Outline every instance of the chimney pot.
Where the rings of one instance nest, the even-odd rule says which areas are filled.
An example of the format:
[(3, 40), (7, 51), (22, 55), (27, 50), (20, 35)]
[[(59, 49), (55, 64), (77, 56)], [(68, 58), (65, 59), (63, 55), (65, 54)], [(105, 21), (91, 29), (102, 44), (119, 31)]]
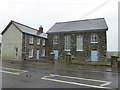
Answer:
[(39, 31), (37, 32), (43, 33), (43, 29), (42, 24), (39, 28)]

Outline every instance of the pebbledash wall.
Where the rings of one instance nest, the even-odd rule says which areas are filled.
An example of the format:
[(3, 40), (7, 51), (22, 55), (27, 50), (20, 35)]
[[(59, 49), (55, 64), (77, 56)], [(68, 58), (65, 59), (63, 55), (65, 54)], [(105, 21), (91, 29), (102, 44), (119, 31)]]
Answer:
[[(85, 60), (89, 60), (90, 62), (91, 58), (91, 50), (97, 50), (98, 52), (98, 60), (105, 60), (106, 56), (106, 49), (107, 47), (106, 42), (107, 44), (106, 39), (106, 32), (104, 31), (102, 32), (87, 32), (71, 33), (62, 33), (48, 34), (48, 40), (49, 38), (48, 43), (49, 43), (48, 46), (48, 53), (46, 54), (50, 55), (49, 53), (56, 49), (58, 50), (58, 59), (64, 59), (66, 58), (66, 54), (69, 52), (70, 52), (73, 58), (76, 59)], [(66, 35), (70, 35), (71, 37), (71, 51), (64, 51), (64, 36)], [(76, 37), (79, 35), (83, 36), (83, 51), (76, 51)], [(98, 43), (91, 43), (91, 35), (94, 35), (92, 34), (98, 35)], [(55, 35), (58, 35), (59, 39), (59, 40), (58, 44), (53, 44), (53, 39)]]

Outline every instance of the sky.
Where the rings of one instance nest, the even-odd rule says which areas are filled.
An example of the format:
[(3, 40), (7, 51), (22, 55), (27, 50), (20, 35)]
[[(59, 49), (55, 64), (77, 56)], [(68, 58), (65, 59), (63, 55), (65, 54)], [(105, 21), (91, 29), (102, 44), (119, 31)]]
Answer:
[(108, 28), (107, 35), (107, 50), (110, 51), (118, 51), (118, 4), (119, 0), (0, 0), (0, 12), (1, 10), (0, 17), (0, 21), (1, 19), (0, 26), (0, 32), (2, 32), (7, 25), (11, 20), (17, 21), (18, 22), (29, 26), (34, 28), (38, 29), (40, 25), (42, 25), (44, 29), (44, 32), (48, 31), (56, 22), (62, 22), (78, 20), (90, 19), (99, 18), (105, 18), (107, 24), (109, 29)]

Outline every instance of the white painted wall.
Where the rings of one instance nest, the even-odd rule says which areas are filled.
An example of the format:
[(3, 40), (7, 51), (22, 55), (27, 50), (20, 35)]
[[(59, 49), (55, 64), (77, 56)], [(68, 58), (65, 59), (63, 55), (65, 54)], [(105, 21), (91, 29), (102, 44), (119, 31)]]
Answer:
[[(2, 40), (2, 60), (22, 60), (22, 35), (23, 35), (12, 23), (10, 26), (4, 34), (3, 33)], [(15, 47), (18, 48), (18, 58), (15, 58)]]

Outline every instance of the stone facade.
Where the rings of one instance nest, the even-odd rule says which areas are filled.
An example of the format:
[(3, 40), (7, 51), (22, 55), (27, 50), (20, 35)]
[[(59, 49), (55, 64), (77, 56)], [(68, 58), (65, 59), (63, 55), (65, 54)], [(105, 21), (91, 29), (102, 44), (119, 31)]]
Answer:
[[(46, 41), (47, 39), (40, 37), (42, 38), (39, 37), (27, 34), (24, 33), (23, 36), (23, 43), (22, 47), (23, 45), (22, 52), (23, 52), (22, 55), (23, 60), (37, 60), (36, 56), (37, 58), (36, 54), (37, 56), (37, 50), (39, 50), (39, 59), (45, 59), (46, 57)], [(29, 58), (29, 49), (33, 49), (33, 57), (31, 58)], [(33, 44), (30, 44), (29, 41), (30, 36), (34, 37), (33, 38)], [(37, 43), (37, 39), (40, 39), (40, 43), (38, 46)], [(44, 48), (45, 52), (45, 56), (42, 56), (43, 52), (42, 52)], [(45, 45), (43, 45), (43, 40), (45, 40)]]
[[(71, 32), (63, 33), (48, 33), (48, 46), (46, 47), (48, 47), (47, 51), (48, 49), (47, 53), (48, 51), (47, 55), (49, 56), (51, 51), (52, 53), (56, 48), (58, 51), (58, 59), (62, 59), (63, 58), (65, 59), (67, 52), (70, 52), (72, 56), (71, 57), (75, 59), (85, 60), (89, 60), (90, 62), (91, 58), (91, 50), (97, 50), (98, 52), (98, 60), (105, 60), (106, 56), (106, 51), (107, 47), (106, 42), (107, 44), (106, 39), (106, 31), (102, 31), (100, 32), (85, 32), (69, 33)], [(66, 35), (70, 35), (71, 37), (71, 51), (64, 51), (64, 36)], [(83, 51), (76, 51), (76, 36), (78, 35), (83, 36)], [(97, 35), (98, 35), (98, 43), (91, 43), (91, 35), (94, 35), (92, 34)], [(53, 44), (53, 37), (56, 35), (58, 35), (59, 39), (58, 40), (58, 44)]]

